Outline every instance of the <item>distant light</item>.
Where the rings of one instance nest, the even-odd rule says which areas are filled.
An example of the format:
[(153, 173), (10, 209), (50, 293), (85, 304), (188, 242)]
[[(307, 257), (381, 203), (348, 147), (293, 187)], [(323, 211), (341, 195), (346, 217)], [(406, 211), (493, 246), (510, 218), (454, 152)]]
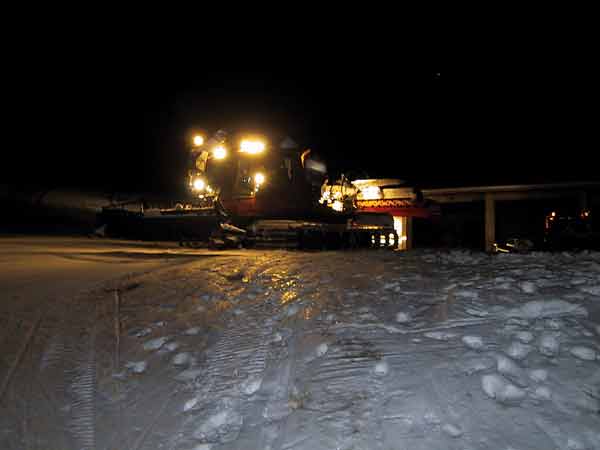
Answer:
[(371, 200), (380, 199), (381, 197), (381, 189), (377, 186), (367, 186), (360, 190), (363, 199), (366, 200)]
[(258, 154), (264, 152), (265, 148), (265, 142), (258, 140), (242, 140), (240, 147), (240, 152), (244, 153), (253, 154)]
[(255, 184), (258, 186), (262, 185), (265, 181), (265, 175), (259, 172), (255, 174), (254, 179)]
[(333, 210), (340, 212), (344, 211), (343, 210), (343, 204), (341, 201), (337, 200), (333, 202), (331, 206)]
[(552, 217), (556, 217), (556, 212), (552, 212), (551, 215)]
[(198, 147), (203, 145), (204, 143), (204, 137), (200, 135), (196, 135), (193, 139), (193, 144)]
[(215, 159), (221, 160), (225, 158), (227, 155), (227, 151), (225, 147), (220, 145), (213, 149), (213, 154)]

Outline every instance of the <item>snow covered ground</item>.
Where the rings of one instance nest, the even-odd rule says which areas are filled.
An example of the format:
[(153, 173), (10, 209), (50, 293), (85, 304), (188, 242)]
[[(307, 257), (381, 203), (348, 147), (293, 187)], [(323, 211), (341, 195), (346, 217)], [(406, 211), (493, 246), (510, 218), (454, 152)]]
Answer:
[(319, 450), (490, 449), (507, 450), (600, 449), (600, 253), (487, 256), (481, 253), (424, 251), (406, 252), (373, 251), (308, 253), (287, 251), (192, 252), (180, 258), (164, 258), (171, 250), (162, 249), (154, 266), (123, 272), (129, 253), (117, 251), (114, 276), (46, 302), (2, 295), (0, 311), (0, 448), (13, 449)]

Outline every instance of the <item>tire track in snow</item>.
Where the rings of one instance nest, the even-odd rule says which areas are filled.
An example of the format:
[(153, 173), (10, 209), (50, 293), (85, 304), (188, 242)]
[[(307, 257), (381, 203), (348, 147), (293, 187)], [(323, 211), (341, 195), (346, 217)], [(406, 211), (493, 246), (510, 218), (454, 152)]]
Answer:
[(222, 424), (228, 428), (227, 436), (221, 436), (218, 430), (209, 430), (209, 426), (205, 427), (208, 435), (216, 431), (219, 439), (229, 442), (237, 438), (250, 407), (240, 400), (240, 385), (250, 377), (260, 377), (265, 370), (272, 326), (267, 319), (271, 313), (267, 311), (264, 304), (255, 302), (248, 305), (238, 305), (244, 314), (238, 316), (232, 315), (218, 341), (208, 353), (201, 375), (198, 379), (194, 397), (199, 400), (190, 417), (186, 418), (177, 440), (203, 440), (198, 430), (203, 418), (203, 412), (213, 409), (224, 399), (234, 399), (233, 404), (227, 407), (234, 410), (230, 417), (241, 417), (241, 422), (236, 419), (232, 424)]

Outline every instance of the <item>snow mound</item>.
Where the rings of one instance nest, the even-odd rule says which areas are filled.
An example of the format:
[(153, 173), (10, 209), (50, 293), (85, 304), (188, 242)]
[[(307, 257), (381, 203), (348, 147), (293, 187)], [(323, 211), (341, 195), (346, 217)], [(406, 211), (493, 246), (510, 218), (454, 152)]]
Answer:
[(597, 355), (595, 350), (591, 348), (583, 346), (575, 346), (570, 349), (570, 353), (577, 358), (588, 361), (592, 361), (596, 359)]
[(501, 403), (508, 404), (518, 404), (525, 398), (525, 391), (506, 381), (502, 376), (495, 374), (491, 374), (482, 376), (482, 387), (485, 393), (491, 398)]
[(549, 301), (533, 301), (525, 303), (523, 306), (517, 308), (513, 308), (505, 312), (506, 317), (518, 317), (532, 319), (562, 315), (576, 315), (587, 316), (588, 314), (587, 310), (583, 307), (575, 304), (560, 300), (553, 300)]

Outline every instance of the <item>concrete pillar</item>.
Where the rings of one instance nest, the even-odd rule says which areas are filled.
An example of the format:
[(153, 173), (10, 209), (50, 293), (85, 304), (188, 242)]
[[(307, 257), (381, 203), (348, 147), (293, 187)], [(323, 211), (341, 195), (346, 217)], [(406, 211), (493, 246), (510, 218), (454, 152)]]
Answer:
[(410, 250), (413, 249), (413, 217), (411, 216), (406, 218), (406, 250)]
[(496, 242), (495, 231), (496, 220), (495, 217), (495, 201), (494, 197), (492, 193), (486, 193), (485, 196), (485, 248), (486, 252), (492, 252), (494, 248), (494, 243)]

